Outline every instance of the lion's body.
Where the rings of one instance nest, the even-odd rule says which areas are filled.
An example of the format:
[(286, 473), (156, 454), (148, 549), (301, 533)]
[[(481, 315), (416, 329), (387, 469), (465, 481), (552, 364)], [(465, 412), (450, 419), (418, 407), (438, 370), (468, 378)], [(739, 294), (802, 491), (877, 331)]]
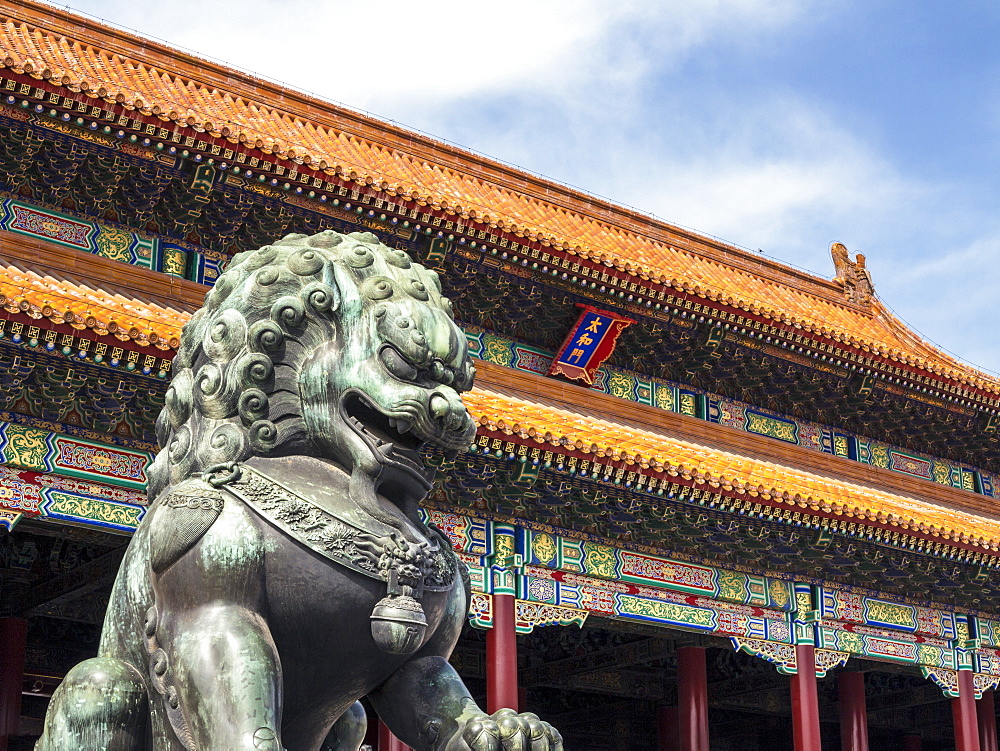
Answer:
[[(347, 570), (332, 574), (330, 562), (300, 544), (290, 543), (286, 535), (231, 497), (217, 520), (159, 582), (164, 589), (183, 588), (190, 579), (220, 580), (214, 563), (238, 550), (241, 560), (238, 569), (224, 564), (223, 571), (237, 572), (251, 605), (268, 615), (270, 632), (281, 667), (284, 690), (282, 738), (287, 748), (318, 749), (332, 725), (360, 697), (368, 694), (407, 661), (410, 656), (388, 655), (367, 638), (350, 638), (350, 634), (368, 636), (368, 615), (384, 594), (384, 584)], [(150, 524), (144, 524), (137, 531), (113, 590), (100, 655), (128, 662), (142, 674), (148, 671), (149, 655), (142, 630), (117, 626), (144, 622), (145, 612), (136, 605), (154, 600), (145, 572), (149, 568)], [(460, 581), (451, 591), (430, 595), (423, 601), (429, 629), (447, 642), (458, 635), (454, 618), (439, 632), (448, 611), (464, 611), (466, 598)], [(169, 730), (167, 714), (154, 701), (152, 722), (161, 731), (149, 734), (153, 751), (181, 751), (183, 747)], [(299, 478), (316, 472), (315, 460), (291, 459), (285, 464), (303, 463)], [(415, 534), (426, 535), (400, 512), (401, 522), (410, 524)], [(216, 595), (210, 591), (199, 592), (208, 601)], [(340, 505), (331, 497), (331, 507)]]
[(472, 374), (463, 336), (453, 323), (434, 275), (372, 237), (325, 232), (311, 237), (291, 236), (272, 246), (237, 256), (184, 330), (173, 381), (156, 427), (162, 448), (150, 472), (150, 507), (131, 542), (113, 590), (98, 657), (75, 666), (53, 698), (38, 751), (319, 751), (357, 751), (366, 725), (359, 699), (366, 696), (395, 733), (420, 751), (561, 748), (556, 732), (533, 716), (505, 715), (500, 723), (481, 713), (447, 660), (464, 623), (468, 602), (459, 561), (441, 534), (421, 524), (416, 507), (432, 485), (418, 452), (426, 442), (452, 453), (467, 445), (475, 429), (457, 394), (471, 386)]

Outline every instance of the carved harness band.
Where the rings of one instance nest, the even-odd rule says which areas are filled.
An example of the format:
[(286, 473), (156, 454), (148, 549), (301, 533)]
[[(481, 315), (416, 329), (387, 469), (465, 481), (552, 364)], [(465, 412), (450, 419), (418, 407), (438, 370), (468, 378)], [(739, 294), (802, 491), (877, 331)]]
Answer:
[(223, 488), (287, 534), (333, 562), (369, 577), (389, 583), (394, 573), (399, 586), (413, 589), (418, 597), (422, 590), (448, 591), (454, 583), (455, 571), (452, 555), (442, 554), (440, 532), (433, 528), (427, 529), (439, 539), (436, 544), (409, 541), (400, 534), (380, 535), (334, 514), (256, 469), (241, 464), (233, 466), (238, 475), (224, 484)]
[(420, 599), (425, 591), (446, 592), (453, 587), (459, 562), (450, 549), (450, 540), (432, 524), (426, 527), (432, 541), (412, 542), (398, 532), (385, 535), (343, 518), (254, 468), (238, 462), (209, 468), (201, 474), (200, 488), (179, 488), (164, 499), (162, 506), (189, 512), (208, 512), (213, 518), (221, 512), (224, 492), (243, 503), (272, 525), (334, 563), (387, 584), (387, 596), (377, 603), (371, 615), (373, 637), (381, 649), (396, 654), (408, 654), (420, 647), (427, 625)]

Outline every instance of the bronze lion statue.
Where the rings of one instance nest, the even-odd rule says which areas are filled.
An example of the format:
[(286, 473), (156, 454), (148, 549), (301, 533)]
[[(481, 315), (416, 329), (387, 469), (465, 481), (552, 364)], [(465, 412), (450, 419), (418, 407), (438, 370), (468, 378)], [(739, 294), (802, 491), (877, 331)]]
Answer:
[(427, 443), (454, 454), (468, 445), (476, 429), (458, 394), (471, 387), (474, 371), (436, 275), (368, 233), (289, 235), (273, 245), (236, 255), (185, 329), (156, 431), (162, 448), (150, 470), (150, 508), (131, 541), (111, 597), (97, 657), (73, 667), (53, 697), (37, 751), (319, 751), (357, 751), (365, 734), (364, 696), (399, 738), (419, 751), (555, 751), (563, 747), (558, 731), (531, 714), (502, 710), (491, 717), (478, 707), (448, 660), (465, 621), (469, 598), (467, 573), (441, 532), (420, 522), (417, 505), (432, 487), (419, 450)]

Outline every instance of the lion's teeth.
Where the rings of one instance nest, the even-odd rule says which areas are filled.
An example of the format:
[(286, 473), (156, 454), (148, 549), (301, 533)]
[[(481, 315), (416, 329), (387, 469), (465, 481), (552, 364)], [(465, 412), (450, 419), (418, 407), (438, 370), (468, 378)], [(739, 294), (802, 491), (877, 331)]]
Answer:
[(410, 421), (404, 419), (400, 419), (396, 421), (396, 428), (400, 434), (404, 434), (410, 431), (412, 426)]
[(376, 448), (387, 457), (393, 453), (393, 448), (394, 448), (392, 443), (382, 443)]

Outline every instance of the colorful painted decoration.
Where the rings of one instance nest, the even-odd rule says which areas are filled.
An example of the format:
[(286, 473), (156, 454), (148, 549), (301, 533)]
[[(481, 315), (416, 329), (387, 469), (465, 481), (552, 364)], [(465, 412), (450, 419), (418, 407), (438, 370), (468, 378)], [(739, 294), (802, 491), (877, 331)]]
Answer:
[(153, 458), (150, 453), (79, 439), (11, 423), (0, 422), (0, 460), (15, 467), (84, 479), (96, 480), (100, 482), (144, 492), (147, 480), (146, 470)]
[(621, 332), (636, 321), (589, 306), (581, 306), (583, 310), (576, 323), (557, 354), (550, 368), (548, 376), (560, 375), (572, 380), (582, 381), (592, 386), (598, 369), (601, 365), (613, 352)]
[(62, 246), (142, 267), (152, 268), (155, 262), (157, 239), (88, 219), (76, 217), (51, 209), (33, 205), (14, 199), (2, 199), (0, 203), (0, 229), (23, 235), (47, 240)]
[(555, 531), (540, 531), (437, 509), (425, 509), (421, 518), (443, 529), (469, 571), (473, 593), (469, 619), (476, 628), (492, 628), (492, 595), (507, 594), (517, 598), (518, 633), (528, 633), (536, 626), (579, 624), (589, 615), (653, 624), (728, 638), (736, 649), (772, 662), (781, 673), (796, 673), (795, 644), (815, 645), (817, 677), (843, 665), (850, 656), (919, 666), (940, 677), (961, 669), (974, 670), (978, 683), (1000, 682), (1000, 622), (913, 603), (890, 600), (864, 589), (806, 584), (646, 554), (613, 545), (573, 539)]
[(134, 531), (145, 512), (145, 496), (139, 491), (107, 485), (86, 480), (0, 466), (0, 524), (10, 530), (22, 516), (35, 517), (81, 525), (98, 527), (113, 532), (130, 533)]
[[(595, 372), (591, 387), (596, 390), (629, 401), (685, 415), (804, 448), (892, 471), (931, 480), (943, 485), (993, 497), (1000, 480), (990, 472), (917, 452), (909, 451), (868, 438), (802, 419), (781, 414), (667, 380), (609, 366), (602, 366)], [(557, 365), (551, 352), (520, 343), (474, 326), (464, 325), (464, 330), (470, 353), (473, 357), (522, 372), (549, 375)]]

